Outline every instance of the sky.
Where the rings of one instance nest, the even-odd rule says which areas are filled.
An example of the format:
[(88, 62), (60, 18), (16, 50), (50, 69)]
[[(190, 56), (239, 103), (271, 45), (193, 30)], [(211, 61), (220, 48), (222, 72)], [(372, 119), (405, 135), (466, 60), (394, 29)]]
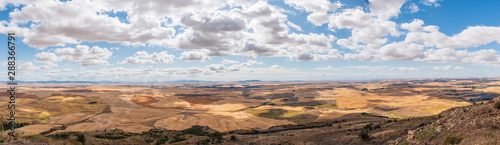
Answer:
[[(463, 0), (311, 0), (108, 0), (75, 0), (69, 1), (47, 0), (0, 0), (0, 44), (7, 45), (7, 33), (16, 33), (17, 81), (107, 81), (130, 82), (159, 82), (181, 80), (227, 81), (253, 80), (276, 81), (291, 81), (300, 80), (309, 81), (393, 79), (456, 78), (500, 77), (500, 22), (499, 1), (493, 0), (467, 1)], [(8, 53), (0, 56), (6, 74)], [(1, 81), (9, 80), (5, 74)]]

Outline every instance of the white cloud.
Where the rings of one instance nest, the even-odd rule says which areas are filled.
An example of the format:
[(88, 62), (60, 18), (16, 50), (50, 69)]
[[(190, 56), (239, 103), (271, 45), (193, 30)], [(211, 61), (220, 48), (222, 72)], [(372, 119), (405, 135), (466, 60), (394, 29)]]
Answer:
[(423, 4), (428, 5), (426, 6), (430, 6), (439, 7), (441, 5), (437, 3), (439, 2), (437, 1), (442, 1), (440, 0), (421, 0)]
[(52, 62), (67, 61), (71, 62), (72, 61), (77, 62), (81, 65), (84, 66), (103, 65), (107, 65), (108, 63), (106, 60), (110, 58), (112, 56), (113, 52), (110, 51), (106, 48), (101, 48), (97, 46), (90, 48), (88, 46), (84, 45), (78, 45), (74, 48), (67, 47), (65, 48), (58, 48), (54, 50), (54, 53), (50, 52), (45, 52), (37, 53), (35, 56), (35, 61), (40, 62)]
[(179, 58), (180, 59), (188, 61), (197, 61), (204, 62), (206, 60), (210, 60), (210, 58), (206, 53), (199, 51), (184, 51)]
[(486, 50), (482, 50), (470, 52), (466, 50), (456, 50), (448, 48), (443, 48), (445, 49), (430, 49), (423, 53), (427, 56), (423, 59), (420, 60), (424, 61), (438, 63), (450, 63), (467, 64), (486, 65), (500, 67), (500, 55), (498, 51), (491, 49)]
[(440, 27), (432, 25), (428, 26), (423, 26), (424, 22), (418, 19), (414, 19), (411, 23), (405, 23), (401, 24), (401, 28), (406, 29), (410, 31), (406, 36), (405, 42), (412, 42), (421, 43), (428, 47), (447, 48), (462, 48), (475, 47), (487, 44), (493, 42), (500, 43), (500, 27), (482, 26), (470, 26), (468, 27), (460, 33), (450, 37), (438, 31)]
[(279, 65), (273, 65), (268, 68), (277, 70), (281, 69), (283, 69), (285, 68)]
[(129, 45), (136, 46), (148, 44), (160, 44), (161, 41), (169, 40), (175, 32), (173, 28), (161, 27), (161, 23), (159, 20), (149, 19), (144, 17), (140, 20), (131, 24), (121, 23), (118, 18), (110, 17), (103, 13), (103, 8), (95, 5), (99, 2), (81, 1), (70, 1), (64, 2), (49, 0), (28, 4), (17, 11), (10, 12), (11, 22), (10, 27), (16, 28), (18, 24), (33, 22), (29, 28), (24, 28), (30, 30), (18, 35), (25, 37), (23, 42), (33, 47), (42, 49), (51, 46), (63, 46), (66, 44), (77, 44), (83, 41), (95, 42), (100, 41), (105, 41), (113, 43), (119, 43), (123, 45)]
[(358, 53), (346, 53), (345, 55), (345, 59), (348, 60), (356, 60), (367, 61), (371, 61), (375, 59), (375, 56), (369, 51), (362, 51)]
[(226, 67), (222, 64), (212, 64), (210, 65), (209, 65), (206, 67), (209, 71), (217, 73), (221, 73), (226, 70)]
[(291, 27), (299, 31), (302, 31), (301, 27), (293, 23), (294, 22), (287, 21), (287, 24)]
[(372, 13), (378, 16), (379, 18), (384, 19), (388, 19), (399, 15), (401, 6), (408, 0), (369, 0), (369, 7)]
[(173, 55), (168, 54), (167, 51), (163, 51), (159, 53), (157, 53), (155, 52), (150, 54), (144, 51), (139, 51), (135, 53), (134, 56), (127, 57), (125, 61), (120, 62), (120, 64), (157, 64), (173, 63), (173, 59), (176, 57)]
[(313, 69), (318, 70), (332, 70), (338, 71), (342, 70), (331, 66), (326, 66), (328, 67), (317, 67)]
[(232, 60), (224, 59), (223, 59), (222, 63), (225, 64), (232, 64), (239, 63), (239, 61)]
[(420, 11), (420, 9), (415, 3), (411, 3), (408, 7), (410, 13), (415, 13), (419, 11)]
[(232, 65), (227, 68), (227, 70), (231, 72), (236, 71), (241, 71), (241, 70), (246, 68), (250, 66), (257, 65), (259, 65), (263, 63), (264, 62), (258, 62), (254, 60), (248, 60), (248, 61), (243, 63), (237, 64)]
[(1, 1), (0, 2), (0, 11), (6, 10), (6, 6), (9, 5), (9, 4), (15, 6), (13, 7), (17, 7), (21, 5), (25, 5), (31, 3), (29, 2), (33, 2), (29, 0), (3, 0)]
[(24, 63), (18, 66), (18, 71), (23, 72), (35, 72), (44, 70), (49, 69), (56, 67), (57, 67), (57, 64), (49, 62), (42, 66), (36, 66), (33, 62), (29, 61)]
[(448, 65), (446, 66), (439, 66), (433, 67), (433, 69), (438, 70), (466, 70), (466, 68), (461, 66), (456, 66)]
[(407, 44), (404, 42), (399, 42), (397, 43), (393, 43), (382, 46), (378, 51), (378, 54), (377, 59), (385, 61), (404, 60), (409, 61), (424, 57), (424, 46), (422, 45), (417, 44), (413, 43)]
[[(330, 16), (330, 20), (328, 26), (332, 29), (351, 29), (351, 36), (348, 38), (338, 39), (337, 44), (350, 49), (376, 49), (381, 45), (387, 43), (388, 39), (383, 37), (388, 35), (395, 36), (399, 36), (400, 32), (396, 28), (396, 23), (391, 21), (380, 18), (373, 17), (371, 13), (366, 13), (359, 7), (351, 9), (344, 9), (342, 13), (336, 13)], [(367, 45), (360, 45), (360, 43), (365, 44)]]
[(416, 71), (420, 69), (417, 67), (394, 67), (392, 68), (391, 69), (391, 70), (398, 71)]
[(327, 0), (314, 0), (310, 1), (296, 0), (285, 0), (284, 2), (289, 5), (294, 7), (295, 9), (300, 10), (304, 10), (308, 12), (311, 12), (311, 14), (307, 16), (307, 20), (313, 23), (314, 25), (319, 26), (324, 25), (322, 24), (328, 23), (328, 16), (327, 12), (334, 11), (341, 7), (343, 5), (339, 2), (333, 3)]
[(372, 71), (375, 71), (385, 69), (389, 67), (390, 66), (347, 66), (344, 68), (357, 69), (364, 69)]

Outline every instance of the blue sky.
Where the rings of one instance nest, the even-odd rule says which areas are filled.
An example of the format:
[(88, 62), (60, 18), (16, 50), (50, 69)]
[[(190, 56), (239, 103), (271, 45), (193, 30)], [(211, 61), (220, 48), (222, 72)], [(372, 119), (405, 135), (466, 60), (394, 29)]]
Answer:
[[(231, 0), (196, 0), (192, 1), (158, 0), (143, 1), (135, 0), (126, 0), (119, 3), (98, 0), (92, 1), (83, 0), (65, 1), (42, 0), (22, 1), (7, 0), (0, 2), (0, 43), (7, 44), (7, 33), (15, 31), (19, 72), (18, 80), (31, 81), (55, 80), (62, 81), (100, 81), (157, 82), (178, 80), (234, 81), (255, 79), (272, 81), (303, 80), (360, 80), (383, 79), (446, 78), (475, 77), (499, 77), (500, 65), (499, 43), (500, 39), (500, 11), (495, 6), (500, 5), (500, 1), (428, 0), (343, 0), (339, 1), (317, 0), (304, 1), (296, 0), (241, 1)], [(6, 54), (0, 56), (1, 60), (7, 60)], [(7, 61), (2, 61), (5, 67)]]

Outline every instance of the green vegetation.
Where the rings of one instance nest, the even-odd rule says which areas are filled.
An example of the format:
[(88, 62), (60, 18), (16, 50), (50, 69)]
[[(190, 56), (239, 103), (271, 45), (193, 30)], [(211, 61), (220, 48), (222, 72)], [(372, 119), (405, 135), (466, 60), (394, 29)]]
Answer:
[(155, 144), (157, 145), (161, 145), (167, 143), (165, 142), (169, 140), (168, 136), (164, 136), (164, 137), (158, 140)]
[(186, 138), (185, 138), (180, 135), (177, 135), (173, 137), (173, 139), (168, 143), (174, 143), (186, 140)]
[(313, 104), (307, 104), (299, 103), (296, 103), (292, 104), (285, 104), (282, 106), (291, 106), (295, 107), (300, 106), (315, 107), (324, 108), (338, 108), (338, 105), (336, 104), (319, 104), (321, 103)]
[(181, 132), (184, 134), (190, 134), (198, 136), (206, 136), (210, 133), (206, 132), (204, 132), (202, 127), (201, 127), (195, 126), (197, 127), (194, 127), (187, 129)]
[(215, 132), (207, 135), (209, 136), (207, 137), (221, 137), (226, 134), (219, 132)]
[(53, 139), (60, 140), (67, 140), (70, 136), (70, 134), (66, 133), (60, 133), (56, 134), (49, 135), (47, 136)]
[(100, 134), (96, 135), (96, 138), (107, 139), (120, 139), (127, 138), (122, 134), (107, 133), (105, 134)]
[(461, 142), (463, 138), (462, 137), (458, 137), (453, 135), (447, 135), (445, 141), (444, 139), (444, 143), (442, 143), (446, 145), (449, 144), (457, 144)]
[(261, 117), (271, 118), (275, 119), (278, 118), (292, 118), (304, 114), (304, 112), (302, 111), (291, 110), (275, 109), (266, 109), (264, 110), (252, 110), (251, 113)]
[(362, 116), (367, 117), (377, 117), (384, 118), (388, 118), (388, 117), (376, 115), (363, 112), (364, 113), (361, 113)]
[(403, 140), (396, 145), (409, 145), (410, 144), (407, 140)]
[(425, 128), (418, 133), (416, 135), (417, 138), (421, 140), (427, 140), (434, 136), (436, 136), (440, 134), (435, 128), (431, 127), (426, 127), (428, 128)]

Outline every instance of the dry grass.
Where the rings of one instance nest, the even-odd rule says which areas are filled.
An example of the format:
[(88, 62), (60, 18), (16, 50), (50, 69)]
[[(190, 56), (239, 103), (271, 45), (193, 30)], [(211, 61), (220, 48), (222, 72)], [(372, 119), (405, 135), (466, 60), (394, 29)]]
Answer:
[(181, 99), (185, 101), (189, 102), (192, 107), (196, 107), (197, 106), (209, 104), (220, 100), (225, 100), (221, 98), (207, 97), (203, 97), (197, 96), (195, 97), (179, 97), (179, 99)]
[[(100, 99), (96, 97), (72, 96), (52, 96), (39, 99), (30, 98), (16, 99), (16, 118), (17, 122), (42, 123), (50, 123), (50, 117), (53, 117), (66, 114), (77, 113), (84, 113), (88, 115), (94, 115), (101, 112), (107, 105)], [(4, 97), (5, 98), (0, 98), (0, 105), (6, 105), (8, 98)], [(7, 114), (9, 110), (3, 108), (0, 112), (2, 114)], [(76, 122), (84, 118), (76, 118), (72, 121)], [(89, 102), (95, 102), (95, 104), (89, 104)]]
[(151, 96), (136, 96), (131, 99), (131, 101), (132, 101), (137, 104), (145, 107), (150, 107), (152, 108), (155, 107), (150, 104), (155, 103), (159, 101)]

